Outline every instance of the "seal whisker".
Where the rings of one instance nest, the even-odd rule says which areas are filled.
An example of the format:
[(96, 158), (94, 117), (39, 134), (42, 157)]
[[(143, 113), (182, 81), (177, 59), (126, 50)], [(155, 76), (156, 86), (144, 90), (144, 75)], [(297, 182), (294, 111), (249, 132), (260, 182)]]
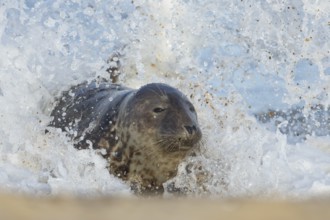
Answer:
[(165, 92), (166, 91), (163, 91), (160, 87), (160, 85), (156, 85), (156, 87), (160, 92), (160, 96), (167, 96)]
[(203, 138), (197, 143), (196, 144), (196, 149), (198, 149), (198, 151), (202, 154), (206, 152), (207, 150), (205, 144), (205, 139)]
[[(160, 89), (159, 85), (156, 85), (154, 89), (154, 91), (157, 95), (161, 97), (164, 96), (165, 96), (165, 95), (161, 89)], [(157, 88), (157, 92), (156, 90)], [(159, 94), (158, 92), (159, 90)]]
[(175, 140), (163, 139), (162, 140), (161, 139), (157, 145), (164, 146), (162, 147), (166, 148), (171, 145), (173, 145), (176, 141)]
[(161, 97), (161, 94), (157, 93), (158, 92), (153, 89), (150, 89), (151, 92), (156, 95), (160, 97)]
[(169, 142), (167, 147), (165, 148), (170, 152), (171, 152), (175, 151), (178, 147), (177, 141), (171, 141), (173, 142)]
[(173, 151), (173, 149), (177, 148), (178, 144), (178, 143), (175, 139), (171, 139), (166, 138), (162, 139), (161, 139), (155, 142), (156, 145), (159, 145), (163, 147), (163, 148), (168, 150), (169, 151)]

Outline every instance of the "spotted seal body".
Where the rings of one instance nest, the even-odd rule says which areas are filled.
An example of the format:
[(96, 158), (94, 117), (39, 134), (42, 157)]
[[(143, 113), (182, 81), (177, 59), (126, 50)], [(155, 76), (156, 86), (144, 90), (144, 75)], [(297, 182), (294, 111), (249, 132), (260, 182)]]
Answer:
[(148, 84), (137, 90), (131, 89), (120, 85), (94, 81), (94, 82), (80, 84), (63, 93), (52, 112), (53, 120), (49, 125), (60, 128), (71, 136), (77, 148), (82, 149), (91, 147), (101, 150), (103, 156), (108, 160), (110, 173), (130, 182), (133, 188), (140, 192), (162, 192), (164, 182), (176, 175), (178, 164), (194, 149), (198, 146), (202, 135), (198, 124), (197, 115), (191, 102), (178, 90), (165, 84), (156, 83)]

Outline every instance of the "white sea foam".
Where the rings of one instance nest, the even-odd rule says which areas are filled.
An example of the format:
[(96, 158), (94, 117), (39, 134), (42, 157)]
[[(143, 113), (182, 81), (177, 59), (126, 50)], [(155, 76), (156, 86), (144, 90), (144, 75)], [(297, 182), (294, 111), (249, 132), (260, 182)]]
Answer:
[[(186, 160), (180, 165), (178, 176), (170, 181), (178, 187), (187, 187), (189, 195), (212, 195), (218, 197), (254, 196), (269, 197), (276, 195), (286, 198), (300, 198), (328, 194), (330, 190), (330, 136), (317, 136), (312, 134), (299, 143), (288, 143), (287, 136), (275, 128), (269, 130), (252, 115), (270, 110), (285, 110), (305, 105), (304, 114), (308, 116), (310, 107), (316, 105), (329, 106), (330, 77), (329, 46), (330, 36), (328, 15), (330, 4), (323, 1), (298, 0), (287, 2), (271, 1), (209, 0), (205, 1), (191, 0), (178, 1), (168, 0), (157, 1), (139, 0), (105, 0), (37, 1), (33, 0), (17, 1), (2, 0), (0, 10), (0, 180), (2, 190), (42, 195), (54, 195), (62, 193), (77, 195), (98, 195), (131, 194), (129, 187), (119, 179), (107, 173), (104, 160), (91, 150), (79, 151), (73, 148), (72, 144), (60, 131), (52, 130), (51, 134), (44, 132), (50, 120), (49, 116), (55, 96), (72, 85), (101, 76), (106, 77), (106, 61), (112, 52), (119, 51), (124, 55), (121, 59), (124, 71), (120, 78), (120, 82), (135, 88), (150, 82), (165, 82), (178, 88), (190, 97), (197, 110), (204, 133), (204, 143), (200, 155)], [(323, 123), (330, 123), (326, 116)]]

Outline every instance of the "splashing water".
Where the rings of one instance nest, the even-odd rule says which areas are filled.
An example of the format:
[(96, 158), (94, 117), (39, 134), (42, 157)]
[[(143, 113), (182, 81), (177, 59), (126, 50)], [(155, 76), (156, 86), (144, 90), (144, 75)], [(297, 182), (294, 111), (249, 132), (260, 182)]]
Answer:
[[(60, 92), (80, 82), (100, 76), (106, 77), (107, 60), (112, 53), (121, 51), (123, 71), (118, 81), (135, 89), (149, 82), (164, 82), (181, 89), (190, 98), (196, 107), (204, 134), (204, 144), (198, 156), (189, 158), (180, 165), (177, 177), (167, 183), (187, 189), (188, 195), (196, 196), (209, 195), (225, 198), (230, 197), (253, 196), (269, 198), (276, 195), (286, 198), (303, 198), (330, 193), (330, 119), (329, 115), (330, 97), (330, 38), (329, 18), (330, 4), (325, 1), (297, 0), (291, 1), (207, 0), (159, 1), (137, 0), (77, 0), (37, 1), (33, 0), (17, 1), (2, 0), (0, 10), (0, 179), (2, 190), (44, 195), (67, 193), (75, 195), (98, 195), (131, 194), (128, 185), (108, 173), (105, 161), (91, 150), (78, 151), (60, 130), (45, 134), (53, 101)], [(292, 112), (299, 111), (298, 116)]]

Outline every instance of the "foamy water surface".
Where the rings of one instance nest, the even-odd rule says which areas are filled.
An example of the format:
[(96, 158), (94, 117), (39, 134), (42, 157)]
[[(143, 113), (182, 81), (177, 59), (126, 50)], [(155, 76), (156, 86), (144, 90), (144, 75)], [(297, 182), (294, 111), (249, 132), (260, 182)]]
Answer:
[[(169, 182), (179, 187), (186, 187), (190, 196), (211, 196), (223, 198), (254, 196), (271, 199), (274, 195), (284, 198), (304, 198), (330, 194), (330, 117), (329, 113), (330, 99), (330, 22), (329, 17), (330, 5), (329, 1), (296, 0), (292, 1), (190, 0), (175, 1), (171, 0), (154, 1), (142, 0), (74, 0), (40, 1), (32, 0), (18, 1), (0, 0), (0, 187), (1, 191), (20, 192), (36, 195), (51, 195), (64, 194), (93, 196), (108, 195), (132, 195), (128, 185), (108, 173), (105, 161), (92, 150), (77, 151), (65, 134), (55, 130), (45, 135), (54, 98), (62, 91), (75, 84), (101, 76), (106, 77), (107, 59), (115, 50), (122, 53), (123, 73), (119, 77), (119, 82), (136, 89), (149, 82), (163, 82), (178, 88), (190, 97), (196, 108), (204, 135), (204, 144), (199, 155), (189, 158), (180, 165), (178, 176)], [(254, 116), (263, 113), (280, 111), (285, 112), (302, 107), (302, 115), (310, 119), (292, 127), (298, 131), (301, 125), (310, 128), (306, 134), (286, 133), (284, 128), (290, 121), (290, 117), (276, 122), (263, 123)], [(316, 105), (323, 107), (321, 113), (314, 114)]]

